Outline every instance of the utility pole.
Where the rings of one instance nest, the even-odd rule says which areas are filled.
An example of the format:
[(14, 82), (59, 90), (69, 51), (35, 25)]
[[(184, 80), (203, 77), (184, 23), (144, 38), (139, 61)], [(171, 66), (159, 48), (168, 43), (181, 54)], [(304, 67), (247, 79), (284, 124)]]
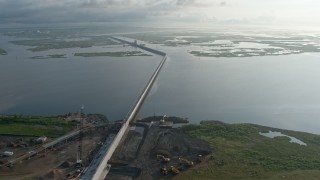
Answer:
[(79, 134), (79, 142), (78, 147), (77, 160), (76, 165), (79, 169), (82, 165), (82, 146), (83, 130), (83, 117), (84, 105), (82, 105), (80, 112), (79, 119), (80, 123)]

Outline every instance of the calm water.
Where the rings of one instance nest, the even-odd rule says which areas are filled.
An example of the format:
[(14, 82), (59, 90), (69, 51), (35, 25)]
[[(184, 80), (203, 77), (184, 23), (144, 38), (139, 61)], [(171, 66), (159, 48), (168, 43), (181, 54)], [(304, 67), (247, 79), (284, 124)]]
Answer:
[[(162, 47), (157, 48), (168, 53), (169, 57), (159, 78), (140, 112), (140, 116), (159, 115), (167, 114), (167, 115), (187, 117), (193, 122), (213, 119), (228, 122), (247, 122), (283, 128), (312, 132), (320, 134), (320, 54), (314, 54), (242, 58), (200, 58), (187, 54), (187, 48)], [(0, 47), (6, 47), (10, 54), (6, 56), (0, 56), (0, 114), (17, 114), (54, 115), (77, 111), (84, 103), (86, 112), (106, 114), (112, 120), (123, 118), (137, 98), (161, 59), (160, 56), (115, 58), (111, 57), (95, 57), (89, 58), (73, 57), (71, 53), (83, 51), (83, 49), (63, 49), (68, 58), (62, 59), (42, 59), (34, 60), (28, 58), (36, 55), (47, 54), (61, 54), (61, 50), (52, 50), (48, 52), (33, 53), (25, 50), (26, 47), (13, 45), (7, 42), (9, 38), (1, 36)], [(99, 50), (104, 47), (94, 47), (85, 50), (85, 52)]]
[(320, 65), (320, 54), (306, 54), (282, 56), (272, 56), (244, 58), (198, 58), (185, 53), (184, 54), (169, 50), (172, 48), (162, 48), (169, 53), (170, 59), (166, 64), (164, 69), (157, 84), (157, 93), (149, 97), (141, 112), (146, 114), (153, 111), (157, 114), (171, 114), (185, 117), (189, 117), (191, 121), (196, 122), (200, 120), (219, 120), (232, 123), (243, 122), (254, 123), (276, 127), (320, 133), (320, 73), (319, 69)]
[(268, 130), (270, 131), (267, 133), (265, 133), (259, 132), (260, 135), (271, 138), (280, 137), (287, 137), (289, 138), (291, 143), (295, 143), (300, 145), (307, 146), (307, 144), (300, 140), (294, 137), (283, 134), (280, 132), (276, 132)]

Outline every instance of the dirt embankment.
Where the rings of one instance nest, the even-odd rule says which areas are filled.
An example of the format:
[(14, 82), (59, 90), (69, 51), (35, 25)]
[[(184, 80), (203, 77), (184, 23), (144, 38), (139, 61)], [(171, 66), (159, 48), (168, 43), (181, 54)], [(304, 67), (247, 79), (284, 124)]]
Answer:
[[(130, 131), (126, 139), (122, 145), (118, 149), (113, 157), (112, 162), (120, 162), (128, 166), (140, 168), (141, 172), (139, 176), (134, 178), (140, 180), (157, 179), (162, 176), (159, 170), (163, 166), (179, 166), (179, 157), (182, 157), (192, 161), (196, 162), (199, 155), (205, 156), (211, 153), (212, 151), (210, 147), (206, 142), (199, 139), (194, 138), (182, 133), (177, 129), (169, 129), (161, 128), (158, 126), (152, 126), (151, 128), (143, 130), (148, 132), (143, 137), (143, 133), (135, 131)], [(162, 154), (171, 159), (170, 163), (164, 164), (157, 160), (157, 154)], [(115, 173), (111, 173), (109, 178)], [(139, 148), (138, 148), (140, 144), (142, 146)]]

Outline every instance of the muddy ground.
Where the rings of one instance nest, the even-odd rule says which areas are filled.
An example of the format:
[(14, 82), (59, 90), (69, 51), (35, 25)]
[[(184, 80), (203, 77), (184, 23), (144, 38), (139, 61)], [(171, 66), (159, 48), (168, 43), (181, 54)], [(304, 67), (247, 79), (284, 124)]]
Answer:
[[(164, 129), (156, 125), (149, 128), (146, 125), (143, 132), (135, 130), (131, 130), (121, 146), (116, 150), (111, 162), (113, 163), (112, 168), (118, 169), (126, 165), (130, 167), (134, 167), (139, 168), (140, 172), (136, 172), (137, 177), (134, 176), (135, 169), (131, 174), (129, 169), (123, 169), (123, 176), (120, 176), (121, 172), (119, 170), (113, 171), (108, 175), (106, 179), (135, 179), (140, 180), (157, 179), (161, 177), (160, 168), (163, 166), (179, 166), (179, 156), (195, 162), (195, 167), (199, 155), (205, 156), (211, 153), (211, 147), (205, 142), (182, 133), (177, 129)], [(165, 164), (157, 160), (156, 155), (159, 154), (163, 154), (171, 159), (170, 163)]]
[[(72, 174), (76, 171), (75, 162), (76, 162), (78, 146), (78, 140), (77, 139), (73, 140), (70, 140), (64, 144), (55, 147), (44, 152), (34, 156), (29, 159), (16, 164), (12, 167), (0, 167), (0, 179), (12, 180), (32, 178), (35, 179), (42, 179), (40, 180), (53, 179), (57, 180), (60, 179), (66, 179), (68, 173)], [(85, 137), (83, 139), (83, 159), (86, 160), (84, 163), (86, 163), (89, 156), (93, 154), (98, 148), (99, 141), (100, 143), (104, 137), (102, 135), (106, 134), (105, 129), (95, 130), (97, 129), (84, 133)]]

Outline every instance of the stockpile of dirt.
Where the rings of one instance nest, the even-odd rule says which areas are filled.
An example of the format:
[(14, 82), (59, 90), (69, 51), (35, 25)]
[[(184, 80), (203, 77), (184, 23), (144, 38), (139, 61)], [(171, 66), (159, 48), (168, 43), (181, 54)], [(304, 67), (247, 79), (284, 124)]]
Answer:
[(117, 159), (121, 160), (125, 160), (130, 161), (136, 158), (138, 148), (141, 141), (143, 137), (141, 136), (143, 135), (135, 131), (130, 131), (127, 136), (127, 137), (121, 147), (118, 148), (117, 151), (116, 155)]
[(66, 161), (59, 165), (61, 166), (57, 167), (62, 169), (66, 168), (69, 168), (73, 166), (74, 164), (75, 163), (69, 160), (68, 160)]
[(63, 171), (64, 170), (54, 169), (52, 170), (44, 176), (44, 179), (46, 180), (50, 180), (48, 179), (53, 180), (64, 180), (65, 178), (65, 176)]
[(158, 132), (155, 137), (155, 145), (152, 151), (155, 154), (159, 153), (159, 151), (166, 152), (171, 156), (181, 156), (191, 154), (196, 154), (207, 155), (211, 153), (211, 149), (209, 145), (205, 141), (191, 137), (185, 134), (180, 133), (176, 130), (170, 129), (166, 129), (166, 130)]
[(109, 173), (105, 180), (132, 180), (133, 178), (132, 177), (120, 175)]
[(59, 168), (69, 168), (75, 165), (76, 161), (76, 159), (74, 158), (68, 158), (68, 159), (61, 164), (60, 164)]

